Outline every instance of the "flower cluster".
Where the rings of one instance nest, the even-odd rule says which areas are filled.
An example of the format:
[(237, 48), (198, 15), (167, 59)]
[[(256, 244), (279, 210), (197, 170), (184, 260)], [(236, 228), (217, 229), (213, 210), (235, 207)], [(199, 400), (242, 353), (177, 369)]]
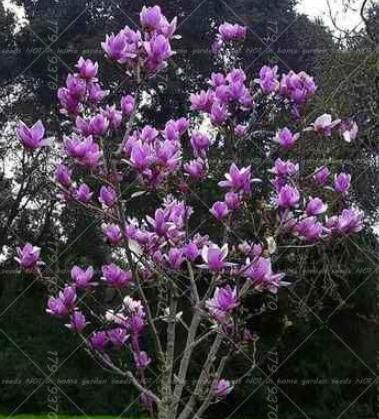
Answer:
[(159, 6), (152, 7), (144, 7), (140, 15), (140, 20), (143, 31), (133, 30), (127, 26), (116, 34), (107, 35), (106, 40), (101, 45), (106, 54), (111, 60), (127, 66), (132, 69), (138, 67), (143, 71), (149, 74), (155, 73), (163, 69), (167, 66), (167, 60), (174, 54), (170, 42), (175, 33), (177, 22), (176, 18), (169, 22), (165, 16), (163, 15)]
[[(98, 358), (117, 371), (125, 367), (124, 358), (116, 360), (122, 349), (130, 349), (134, 366), (140, 383), (141, 401), (151, 410), (157, 401), (152, 392), (143, 389), (148, 366), (154, 359), (143, 350), (143, 335), (148, 331), (153, 335), (167, 323), (171, 333), (164, 333), (168, 341), (181, 314), (170, 312), (180, 298), (189, 298), (204, 327), (216, 331), (221, 340), (227, 337), (243, 343), (252, 341), (248, 326), (250, 305), (246, 303), (248, 295), (276, 292), (288, 283), (278, 263), (278, 248), (289, 246), (302, 249), (361, 231), (363, 227), (363, 214), (350, 199), (351, 175), (332, 166), (305, 168), (296, 159), (297, 146), (308, 136), (317, 141), (333, 141), (336, 134), (348, 143), (357, 138), (358, 126), (350, 119), (342, 120), (329, 114), (320, 115), (311, 125), (302, 126), (301, 111), (315, 93), (316, 87), (312, 77), (303, 72), (278, 75), (278, 67), (263, 66), (254, 80), (238, 67), (212, 74), (206, 89), (190, 95), (191, 111), (203, 113), (202, 121), (209, 122), (206, 134), (197, 114), (169, 120), (162, 128), (140, 123), (140, 92), (122, 95), (118, 104), (104, 103), (108, 92), (102, 89), (99, 79), (99, 65), (81, 57), (76, 66), (77, 73), (69, 75), (58, 96), (63, 112), (71, 121), (70, 130), (63, 138), (62, 157), (55, 170), (55, 180), (64, 203), (77, 206), (97, 217), (108, 246), (109, 258), (104, 266), (72, 266), (70, 279), (57, 294), (49, 298), (46, 312), (64, 321), (69, 329), (81, 335)], [(147, 82), (155, 73), (164, 69), (173, 53), (171, 44), (176, 28), (176, 18), (169, 23), (158, 6), (144, 7), (140, 15), (141, 31), (126, 27), (116, 34), (108, 35), (102, 46), (108, 58), (126, 67), (127, 73)], [(30, 154), (47, 144), (44, 125), (40, 121), (30, 128), (21, 122), (17, 132), (22, 145)], [(246, 37), (246, 28), (224, 22), (219, 28), (214, 50), (232, 48)], [(17, 250), (17, 261), (24, 270), (43, 277), (39, 248), (27, 244)], [(211, 402), (224, 398), (232, 391), (234, 382), (218, 377), (207, 384)], [(285, 112), (286, 127), (271, 126), (258, 143), (257, 112), (264, 116), (268, 115), (264, 127), (277, 120), (276, 113)], [(97, 290), (105, 289), (114, 297), (102, 314), (87, 305), (87, 299), (96, 300)], [(211, 215), (197, 210), (193, 197), (186, 194), (191, 188), (205, 196)], [(253, 164), (253, 156), (238, 150), (238, 144), (259, 148), (265, 161), (261, 166)], [(153, 197), (151, 207), (136, 211), (130, 202), (144, 195)], [(150, 309), (151, 292), (143, 292), (151, 286), (159, 300), (154, 306), (154, 319)], [(196, 344), (193, 340), (186, 349), (188, 354)], [(131, 297), (131, 291), (139, 293), (138, 301)], [(170, 356), (164, 354), (155, 359), (169, 360)], [(222, 197), (213, 198), (210, 190)], [(123, 187), (132, 185), (133, 193)], [(181, 377), (176, 386), (186, 379)]]

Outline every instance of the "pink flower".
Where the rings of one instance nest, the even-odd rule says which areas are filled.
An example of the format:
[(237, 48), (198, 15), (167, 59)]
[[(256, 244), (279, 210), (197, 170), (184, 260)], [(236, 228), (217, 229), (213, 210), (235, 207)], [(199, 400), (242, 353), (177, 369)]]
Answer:
[(332, 121), (332, 116), (329, 114), (324, 114), (322, 115), (316, 119), (312, 125), (313, 129), (316, 133), (325, 135), (326, 136), (331, 136), (332, 132), (332, 129), (339, 125), (341, 121), (339, 119), (334, 121)]
[(272, 68), (267, 66), (263, 66), (260, 71), (259, 74), (259, 79), (256, 80), (259, 84), (261, 88), (264, 93), (270, 93), (274, 92), (278, 89), (279, 85), (279, 83), (277, 79), (278, 78), (277, 73), (278, 69), (277, 65)]
[(327, 211), (328, 205), (321, 200), (322, 199), (315, 197), (317, 198), (310, 198), (306, 208), (307, 215), (310, 216), (314, 216), (319, 215)]
[(18, 247), (17, 250), (18, 257), (14, 259), (19, 263), (21, 267), (27, 271), (31, 271), (38, 267), (38, 265), (41, 265), (40, 256), (41, 249), (27, 242), (22, 248)]
[(58, 165), (55, 171), (55, 178), (58, 183), (67, 188), (71, 186), (72, 180), (71, 178), (72, 172), (68, 167), (63, 164), (59, 164), (61, 165)]
[(135, 101), (134, 97), (130, 95), (125, 95), (127, 96), (123, 96), (121, 100), (121, 109), (124, 115), (128, 116), (131, 115), (135, 107)]
[(228, 266), (232, 264), (224, 262), (228, 254), (228, 245), (226, 244), (220, 249), (217, 245), (213, 244), (209, 246), (204, 246), (202, 250), (201, 255), (205, 263), (204, 265), (200, 265), (199, 267), (209, 269), (215, 272), (217, 272)]
[(239, 169), (234, 162), (229, 169), (229, 173), (225, 174), (226, 181), (222, 181), (217, 184), (222, 188), (227, 188), (236, 192), (240, 191), (250, 195), (251, 191), (251, 167), (249, 166), (245, 168)]
[(81, 311), (74, 311), (71, 315), (70, 319), (70, 323), (65, 325), (67, 327), (73, 331), (76, 332), (81, 333), (87, 325), (88, 323), (84, 315)]
[(295, 144), (299, 137), (299, 134), (294, 134), (286, 127), (277, 132), (276, 136), (274, 140), (274, 141), (280, 144), (284, 149), (288, 150), (294, 147)]
[(221, 220), (225, 218), (229, 213), (229, 209), (226, 203), (221, 201), (217, 201), (219, 202), (214, 203), (210, 211), (214, 217), (218, 220)]
[(347, 121), (343, 121), (340, 125), (339, 131), (342, 137), (345, 141), (349, 143), (353, 141), (357, 138), (359, 130), (358, 126), (355, 121), (349, 120)]
[(206, 177), (207, 171), (207, 165), (205, 161), (199, 157), (195, 160), (193, 160), (185, 164), (184, 167), (185, 172), (193, 179), (195, 180), (199, 180), (205, 177)]
[(110, 207), (114, 205), (116, 201), (117, 197), (117, 194), (115, 190), (110, 186), (102, 186), (100, 190), (99, 201), (102, 204), (108, 207)]
[(102, 279), (109, 285), (116, 288), (122, 288), (128, 285), (132, 282), (132, 273), (129, 271), (124, 271), (118, 266), (112, 263), (113, 264), (106, 265), (102, 267), (102, 272), (103, 274)]
[(143, 27), (149, 30), (156, 30), (160, 28), (163, 17), (160, 6), (148, 7), (144, 6), (140, 14), (140, 20)]
[(285, 284), (280, 281), (284, 276), (284, 274), (273, 274), (272, 270), (271, 259), (262, 257), (256, 257), (251, 264), (249, 259), (246, 260), (247, 265), (242, 271), (244, 275), (253, 281), (255, 285), (259, 288), (267, 289), (275, 294), (280, 286)]
[(96, 76), (97, 78), (98, 68), (98, 63), (93, 63), (93, 61), (89, 59), (85, 59), (81, 56), (80, 58), (77, 64), (76, 63), (76, 68), (78, 68), (80, 76), (84, 79), (88, 81), (97, 81)]
[(229, 380), (221, 379), (215, 383), (213, 390), (215, 396), (219, 399), (223, 399), (227, 397), (232, 391), (234, 387), (233, 386), (231, 382)]
[(93, 193), (87, 184), (83, 183), (77, 188), (73, 191), (73, 195), (76, 200), (82, 203), (87, 203), (91, 200)]
[(119, 226), (114, 224), (110, 224), (108, 225), (104, 225), (102, 226), (102, 230), (110, 244), (114, 245), (114, 246), (119, 244), (123, 239), (123, 235)]
[(330, 173), (329, 169), (325, 166), (324, 166), (317, 169), (316, 170), (313, 176), (313, 178), (318, 185), (322, 186), (326, 184), (330, 175)]
[(47, 145), (49, 144), (47, 140), (44, 141), (45, 129), (41, 121), (36, 122), (30, 129), (26, 124), (21, 121), (17, 130), (20, 140), (21, 144), (28, 150), (32, 151)]
[(289, 185), (286, 185), (281, 188), (277, 197), (277, 205), (283, 208), (288, 208), (295, 207), (298, 203), (300, 199), (300, 194), (298, 190), (296, 188)]
[(236, 24), (231, 24), (227, 22), (219, 26), (219, 33), (221, 37), (221, 38), (224, 42), (237, 41), (245, 39), (247, 31), (247, 28), (243, 26)]
[(343, 194), (347, 192), (349, 189), (351, 185), (351, 175), (343, 172), (341, 172), (341, 173), (335, 176), (334, 184), (334, 188), (336, 192)]
[(71, 277), (74, 282), (76, 287), (79, 288), (88, 288), (93, 286), (97, 284), (96, 283), (91, 281), (93, 280), (94, 274), (94, 270), (92, 266), (90, 266), (85, 269), (75, 265), (71, 270)]

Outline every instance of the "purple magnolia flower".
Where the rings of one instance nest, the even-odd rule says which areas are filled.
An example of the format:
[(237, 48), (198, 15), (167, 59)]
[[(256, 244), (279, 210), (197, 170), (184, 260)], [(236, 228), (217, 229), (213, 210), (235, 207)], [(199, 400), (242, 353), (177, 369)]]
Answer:
[(62, 107), (60, 110), (61, 113), (67, 114), (71, 114), (75, 115), (79, 113), (82, 109), (82, 106), (78, 98), (74, 97), (70, 94), (69, 90), (65, 88), (59, 88), (57, 94), (58, 99)]
[(278, 69), (277, 65), (272, 68), (268, 66), (263, 66), (260, 71), (259, 74), (259, 79), (256, 80), (259, 84), (263, 92), (267, 94), (270, 93), (274, 92), (278, 89), (279, 85), (277, 73)]
[(59, 164), (56, 169), (55, 172), (55, 178), (57, 182), (63, 186), (63, 187), (68, 188), (71, 186), (72, 180), (71, 178), (72, 172), (68, 167), (63, 164)]
[(98, 62), (94, 63), (93, 61), (89, 59), (85, 59), (81, 56), (78, 62), (75, 67), (79, 70), (80, 77), (88, 81), (97, 81), (96, 76), (97, 78), (98, 68)]
[(71, 277), (74, 282), (75, 286), (78, 288), (88, 288), (96, 284), (95, 282), (91, 282), (94, 276), (94, 270), (92, 266), (90, 266), (84, 269), (76, 265), (71, 269)]
[(240, 195), (234, 192), (229, 192), (225, 194), (225, 204), (226, 204), (228, 209), (232, 211), (238, 210), (240, 208), (241, 204), (241, 199)]
[(277, 176), (281, 178), (291, 177), (295, 175), (299, 172), (299, 164), (295, 164), (291, 161), (290, 160), (286, 161), (284, 161), (279, 158), (275, 161), (275, 165), (274, 167), (271, 171)]
[(41, 249), (27, 242), (22, 248), (18, 247), (17, 250), (18, 257), (15, 259), (24, 270), (29, 271), (34, 270), (37, 266), (43, 264), (40, 260), (40, 255)]
[(246, 135), (248, 126), (242, 125), (240, 124), (235, 127), (234, 132), (237, 137), (242, 137)]
[(87, 203), (91, 200), (93, 193), (87, 184), (83, 183), (77, 188), (73, 191), (73, 195), (76, 200), (82, 203)]
[(163, 17), (160, 6), (148, 7), (144, 6), (140, 14), (140, 20), (143, 27), (149, 30), (156, 30), (160, 28)]
[(211, 108), (211, 120), (213, 124), (218, 125), (222, 125), (227, 119), (230, 115), (227, 105), (221, 103), (215, 102), (214, 102)]
[(117, 194), (115, 190), (110, 186), (102, 186), (100, 190), (99, 201), (102, 204), (108, 207), (110, 207), (114, 205), (116, 201), (117, 197)]
[(97, 104), (101, 102), (109, 93), (109, 90), (103, 90), (99, 84), (97, 83), (90, 83), (89, 88), (88, 94), (88, 98), (89, 102)]
[(149, 144), (142, 144), (139, 142), (132, 146), (130, 157), (130, 161), (133, 167), (138, 171), (142, 172), (146, 169), (153, 163), (154, 159), (153, 154), (153, 150)]
[(89, 126), (89, 132), (91, 135), (98, 136), (104, 135), (107, 131), (109, 127), (110, 122), (104, 115), (100, 114), (99, 114), (90, 119)]
[(321, 214), (327, 211), (328, 205), (321, 200), (321, 199), (317, 197), (315, 198), (311, 198), (311, 196), (306, 207), (306, 211), (308, 216), (316, 216)]
[(217, 381), (214, 385), (213, 391), (215, 396), (220, 399), (224, 399), (225, 398), (232, 392), (233, 388), (233, 386), (229, 380), (222, 379), (218, 381)]
[(217, 272), (230, 265), (230, 263), (226, 263), (225, 261), (228, 254), (228, 245), (226, 244), (220, 249), (217, 245), (213, 244), (209, 246), (204, 246), (202, 250), (201, 255), (205, 263), (204, 265), (200, 265), (201, 268), (205, 268)]
[(179, 270), (184, 262), (185, 258), (184, 253), (182, 249), (175, 248), (171, 248), (169, 251), (168, 256), (168, 262), (170, 267), (175, 270)]
[(101, 156), (101, 152), (99, 146), (93, 140), (91, 136), (87, 137), (82, 140), (74, 134), (71, 138), (65, 137), (65, 147), (66, 151), (69, 156), (74, 158), (80, 165), (90, 168), (95, 168), (98, 164)]
[(251, 167), (249, 166), (245, 168), (239, 169), (234, 162), (229, 169), (229, 173), (225, 174), (227, 180), (219, 182), (218, 185), (222, 188), (227, 188), (237, 192), (241, 191), (247, 194), (251, 194)]
[(122, 348), (129, 337), (126, 330), (123, 328), (118, 327), (110, 330), (106, 333), (108, 333), (108, 338), (110, 342), (114, 347), (118, 348)]
[(189, 261), (194, 262), (198, 257), (200, 252), (199, 251), (197, 244), (193, 242), (186, 244), (185, 247), (183, 249), (183, 254)]
[(327, 182), (330, 175), (330, 173), (329, 169), (325, 166), (319, 168), (317, 168), (313, 176), (313, 178), (318, 185), (320, 186), (324, 186)]
[(104, 352), (109, 341), (107, 332), (105, 331), (99, 331), (97, 332), (93, 332), (89, 339), (89, 343), (92, 348), (93, 349), (100, 352)]
[(66, 87), (68, 92), (71, 97), (80, 101), (84, 98), (87, 88), (87, 82), (76, 75), (70, 74), (67, 76), (66, 83)]
[(196, 157), (205, 157), (208, 150), (211, 144), (211, 142), (210, 138), (206, 135), (199, 132), (193, 132), (191, 136), (191, 140), (190, 140), (194, 153)]
[(134, 97), (130, 95), (125, 95), (127, 96), (123, 96), (121, 100), (121, 109), (124, 115), (129, 116), (131, 115), (135, 107), (135, 101)]
[(116, 61), (121, 61), (129, 56), (129, 58), (133, 58), (133, 54), (128, 55), (127, 50), (127, 42), (124, 34), (125, 33), (121, 32), (116, 35), (112, 34), (110, 35), (106, 35), (106, 39), (105, 42), (102, 42), (101, 45), (103, 49), (110, 59)]
[(123, 239), (123, 235), (121, 230), (119, 226), (115, 224), (107, 224), (109, 225), (104, 225), (102, 226), (102, 230), (110, 244), (114, 245), (115, 246), (119, 244)]
[(220, 86), (225, 85), (226, 78), (225, 78), (224, 74), (220, 73), (212, 73), (211, 76), (211, 78), (209, 82), (212, 87), (215, 88), (219, 87)]
[(222, 288), (216, 287), (215, 292), (213, 298), (206, 301), (206, 306), (214, 318), (219, 319), (223, 317), (225, 313), (229, 313), (239, 306), (240, 304), (237, 293), (237, 289), (235, 288), (232, 289), (228, 284), (227, 286)]
[(65, 325), (67, 327), (73, 331), (79, 333), (81, 333), (87, 325), (88, 323), (84, 315), (81, 311), (75, 311), (71, 314), (70, 319), (70, 323)]
[(163, 62), (169, 58), (174, 54), (171, 48), (170, 42), (165, 36), (161, 35), (155, 36), (149, 41), (143, 43), (146, 53), (148, 57), (148, 65), (150, 65), (150, 70), (154, 71), (160, 68)]
[(105, 265), (102, 268), (103, 277), (101, 278), (109, 285), (116, 288), (122, 288), (128, 285), (132, 282), (132, 273), (129, 271), (124, 271), (118, 266), (112, 263), (113, 264)]
[(326, 136), (331, 136), (332, 132), (332, 129), (339, 125), (341, 121), (339, 119), (334, 121), (332, 121), (332, 116), (329, 114), (324, 114), (322, 115), (316, 119), (312, 125), (313, 129), (316, 133), (325, 135)]
[(298, 203), (300, 199), (300, 194), (297, 188), (291, 186), (287, 184), (281, 188), (277, 197), (277, 205), (283, 208), (288, 208), (295, 207)]
[(341, 214), (338, 218), (334, 230), (342, 234), (349, 234), (358, 232), (363, 229), (363, 212), (356, 210), (358, 209), (351, 208), (349, 209), (344, 209)]
[(340, 134), (345, 141), (349, 143), (353, 141), (357, 138), (359, 130), (358, 125), (352, 120), (349, 120), (341, 122), (339, 130)]
[(224, 202), (220, 201), (216, 201), (218, 202), (214, 203), (210, 211), (214, 217), (218, 220), (222, 220), (223, 219), (229, 214), (229, 210), (228, 205)]
[(200, 93), (190, 95), (191, 109), (196, 111), (211, 112), (211, 109), (214, 101), (215, 95), (213, 91), (211, 90), (206, 91), (202, 90)]
[(226, 22), (219, 26), (219, 33), (221, 37), (221, 38), (224, 42), (237, 41), (242, 40), (246, 38), (247, 28), (243, 26), (236, 24), (232, 24)]
[(296, 105), (303, 105), (316, 93), (317, 87), (314, 82), (313, 78), (303, 71), (296, 74), (292, 70), (289, 73), (283, 76), (280, 83), (279, 92), (280, 95), (285, 97)]
[(262, 288), (267, 289), (271, 292), (276, 293), (278, 289), (282, 283), (281, 280), (284, 276), (284, 274), (273, 274), (272, 269), (271, 258), (258, 257), (253, 260), (252, 264), (248, 258), (247, 261), (247, 266), (243, 270), (244, 275), (253, 281), (258, 288)]
[(193, 160), (185, 164), (184, 167), (185, 172), (193, 179), (195, 180), (199, 180), (205, 177), (206, 177), (207, 171), (207, 165), (205, 161), (201, 158), (197, 158), (196, 160)]
[[(108, 127), (110, 126), (112, 129), (117, 130), (120, 126), (122, 122), (123, 116), (122, 111), (118, 110), (115, 105), (110, 106), (108, 104), (105, 109), (101, 109), (101, 116), (103, 116), (108, 123)], [(92, 128), (90, 123), (90, 129)]]
[(47, 304), (48, 307), (46, 311), (50, 314), (56, 317), (64, 317), (70, 313), (74, 309), (77, 298), (75, 288), (66, 285), (64, 289), (58, 293), (58, 297), (50, 297)]
[(351, 175), (343, 172), (341, 172), (341, 173), (335, 176), (334, 184), (334, 188), (336, 192), (344, 194), (348, 191), (351, 185)]
[(44, 140), (45, 130), (44, 126), (41, 121), (36, 122), (30, 129), (24, 122), (21, 121), (17, 130), (20, 140), (21, 144), (27, 149), (31, 151), (35, 150), (44, 146), (48, 145), (48, 141)]
[(151, 359), (147, 353), (143, 351), (138, 351), (140, 352), (134, 353), (134, 360), (137, 368), (142, 369), (146, 368), (151, 362)]
[(294, 134), (286, 127), (277, 132), (276, 136), (274, 140), (274, 141), (280, 144), (284, 149), (288, 150), (292, 148), (295, 144), (299, 137), (299, 134)]
[(319, 241), (322, 237), (325, 230), (320, 222), (317, 221), (317, 218), (312, 216), (305, 219), (297, 223), (294, 227), (294, 232), (298, 234), (302, 239), (308, 242), (314, 242)]
[(90, 134), (90, 130), (89, 126), (90, 120), (89, 118), (84, 118), (79, 115), (78, 115), (75, 120), (75, 126), (78, 133), (85, 137), (89, 136)]

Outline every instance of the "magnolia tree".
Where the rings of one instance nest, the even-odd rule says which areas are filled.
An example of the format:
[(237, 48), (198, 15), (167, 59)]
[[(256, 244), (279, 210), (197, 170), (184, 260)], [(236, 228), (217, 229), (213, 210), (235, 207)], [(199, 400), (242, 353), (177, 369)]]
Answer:
[[(220, 25), (212, 50), (225, 71), (211, 74), (207, 90), (191, 94), (188, 100), (191, 112), (183, 118), (168, 121), (163, 129), (143, 125), (143, 95), (150, 81), (167, 67), (174, 52), (170, 43), (175, 39), (176, 19), (169, 22), (156, 5), (141, 11), (141, 31), (126, 27), (116, 34), (108, 35), (102, 45), (106, 58), (122, 68), (135, 83), (135, 92), (123, 95), (117, 103), (106, 103), (110, 93), (100, 83), (97, 64), (89, 59), (79, 58), (76, 73), (68, 75), (65, 86), (57, 91), (61, 112), (69, 122), (70, 130), (60, 143), (46, 143), (43, 123), (38, 121), (31, 129), (21, 122), (18, 132), (21, 143), (31, 155), (42, 147), (61, 147), (61, 160), (55, 171), (55, 181), (62, 201), (68, 206), (79, 206), (100, 221), (104, 239), (109, 245), (110, 262), (97, 271), (93, 266), (72, 266), (71, 274), (58, 294), (49, 297), (46, 311), (58, 319), (81, 338), (94, 359), (106, 369), (129, 379), (139, 392), (141, 403), (152, 416), (162, 419), (201, 418), (210, 406), (225, 398), (255, 370), (254, 362), (239, 376), (227, 367), (240, 350), (256, 349), (258, 335), (251, 330), (252, 296), (273, 293), (290, 284), (284, 272), (278, 272), (279, 248), (290, 247), (306, 252), (312, 247), (338, 240), (363, 229), (363, 214), (349, 203), (350, 175), (343, 172), (333, 174), (326, 165), (309, 170), (295, 161), (300, 144), (307, 138), (326, 143), (326, 150), (334, 141), (339, 147), (357, 137), (357, 126), (351, 119), (339, 120), (326, 113), (309, 125), (305, 124), (302, 114), (317, 90), (313, 78), (303, 72), (279, 75), (277, 67), (264, 66), (256, 77), (249, 78), (239, 66), (237, 54), (246, 36), (246, 28), (228, 23)], [(28, 243), (18, 249), (18, 263), (45, 283), (49, 283), (49, 271), (40, 258), (40, 249)], [(129, 208), (144, 195), (154, 196), (158, 207), (145, 209), (146, 215), (137, 219)], [(253, 141), (264, 157), (264, 165), (260, 168), (245, 164), (254, 157), (238, 151)], [(275, 124), (281, 115), (290, 127), (280, 126), (262, 132), (256, 114)], [(99, 304), (95, 297), (102, 288), (113, 289), (115, 298), (106, 304)], [(194, 196), (200, 196), (212, 220), (202, 225), (207, 212), (191, 205)], [(200, 371), (196, 374), (199, 357), (194, 361), (198, 347), (207, 347)], [(210, 203), (209, 184), (222, 199)], [(218, 175), (227, 159), (227, 174)]]

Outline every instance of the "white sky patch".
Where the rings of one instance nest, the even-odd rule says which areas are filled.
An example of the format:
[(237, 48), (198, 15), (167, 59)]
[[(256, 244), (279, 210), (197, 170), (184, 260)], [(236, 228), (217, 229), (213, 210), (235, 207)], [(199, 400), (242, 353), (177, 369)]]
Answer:
[[(363, 0), (354, 1), (352, 5), (346, 10), (344, 6), (347, 0), (329, 0), (330, 8), (333, 19), (340, 30), (347, 30), (360, 29), (363, 25), (360, 13), (360, 7)], [(336, 29), (331, 18), (327, 0), (301, 0), (296, 8), (298, 12), (305, 14), (312, 18), (321, 18), (325, 25), (334, 30)]]

